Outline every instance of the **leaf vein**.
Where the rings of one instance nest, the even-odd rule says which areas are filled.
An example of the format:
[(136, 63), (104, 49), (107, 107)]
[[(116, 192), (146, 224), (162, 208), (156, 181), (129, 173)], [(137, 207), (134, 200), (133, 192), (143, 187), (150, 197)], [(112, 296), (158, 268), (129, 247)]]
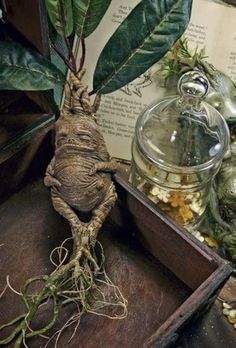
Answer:
[[(146, 42), (150, 40), (150, 38), (154, 35), (158, 35), (155, 33), (157, 30), (156, 26), (153, 31), (152, 29), (149, 34), (145, 37), (139, 47), (135, 48), (132, 53), (121, 62), (117, 65), (117, 68), (115, 68), (113, 74), (110, 75), (104, 82), (97, 91), (98, 92), (108, 85), (114, 78), (114, 76), (118, 75), (121, 70), (125, 67), (128, 66), (128, 62), (135, 56), (135, 54), (145, 46)], [(158, 28), (160, 28), (166, 20), (169, 16), (170, 17), (175, 10), (178, 9), (178, 5), (179, 1), (176, 2), (171, 8), (171, 10), (166, 14), (165, 14), (163, 18), (158, 25)]]
[(0, 66), (4, 67), (4, 66), (16, 68), (14, 69), (19, 70), (26, 70), (31, 72), (40, 74), (47, 77), (48, 78), (52, 79), (50, 80), (62, 81), (58, 76), (58, 78), (52, 75), (46, 73), (41, 70), (34, 69), (26, 67), (27, 66), (22, 67), (22, 66), (13, 65), (5, 63), (0, 63)]

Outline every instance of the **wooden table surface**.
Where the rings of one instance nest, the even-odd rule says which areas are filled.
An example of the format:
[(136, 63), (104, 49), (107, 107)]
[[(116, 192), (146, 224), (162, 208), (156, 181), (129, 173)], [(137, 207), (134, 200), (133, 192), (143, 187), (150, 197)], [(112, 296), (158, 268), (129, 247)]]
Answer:
[[(121, 289), (127, 297), (129, 304), (129, 314), (128, 319), (118, 321), (114, 324), (111, 320), (90, 315), (82, 318), (81, 325), (75, 337), (71, 343), (67, 343), (69, 335), (73, 332), (73, 328), (68, 329), (59, 344), (58, 348), (67, 347), (74, 348), (121, 347), (126, 348), (141, 347), (146, 338), (153, 332), (158, 324), (156, 318), (161, 322), (165, 321), (170, 312), (174, 311), (185, 299), (189, 295), (189, 291), (161, 265), (149, 259), (135, 243), (131, 240), (124, 242), (122, 235), (118, 238), (116, 243), (110, 242), (116, 229), (110, 234), (106, 233), (106, 226), (101, 238), (104, 247), (109, 269), (113, 275), (113, 280)], [(17, 291), (28, 277), (40, 274), (49, 274), (52, 269), (49, 260), (49, 255), (52, 249), (70, 235), (68, 224), (53, 210), (48, 189), (44, 186), (41, 180), (32, 184), (12, 196), (0, 206), (0, 293), (4, 286), (7, 274), (12, 285)], [(208, 313), (185, 328), (175, 347), (190, 348), (232, 348), (236, 346), (236, 330), (225, 319), (222, 314), (220, 303), (216, 302)], [(0, 314), (0, 325), (21, 311), (23, 307), (20, 297), (13, 293), (8, 289), (0, 300), (1, 309)], [(226, 299), (232, 296), (236, 297), (234, 279), (231, 279), (225, 286), (221, 296)], [(28, 344), (29, 348), (44, 347), (45, 341), (41, 339), (31, 340)], [(63, 313), (56, 327), (59, 328), (72, 309), (68, 307)], [(47, 314), (41, 313), (40, 320), (41, 324), (49, 318)], [(47, 347), (53, 347), (52, 343)], [(156, 268), (161, 271), (157, 273)]]

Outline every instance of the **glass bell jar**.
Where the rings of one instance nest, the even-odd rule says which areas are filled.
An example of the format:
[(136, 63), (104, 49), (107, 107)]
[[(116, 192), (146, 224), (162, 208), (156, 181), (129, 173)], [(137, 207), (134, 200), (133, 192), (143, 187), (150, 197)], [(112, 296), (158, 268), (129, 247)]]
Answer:
[(132, 145), (132, 160), (130, 176), (130, 181), (181, 225), (188, 227), (197, 225), (201, 220), (209, 200), (209, 194), (213, 179), (220, 167), (223, 157), (229, 147), (229, 132), (227, 124), (221, 114), (204, 100), (208, 91), (209, 83), (206, 77), (198, 71), (191, 71), (183, 74), (178, 83), (178, 89), (179, 95), (165, 98), (147, 108), (139, 117), (136, 124), (135, 134)]

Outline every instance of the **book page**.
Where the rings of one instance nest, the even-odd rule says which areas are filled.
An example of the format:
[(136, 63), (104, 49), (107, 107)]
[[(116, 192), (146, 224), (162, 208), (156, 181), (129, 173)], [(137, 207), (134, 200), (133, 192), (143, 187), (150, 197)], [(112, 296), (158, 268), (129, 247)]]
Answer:
[(198, 48), (205, 47), (206, 51), (207, 60), (214, 65), (217, 69), (221, 70), (230, 76), (234, 80), (236, 81), (236, 33), (234, 29), (236, 21), (236, 8), (231, 7), (207, 0), (193, 0), (193, 8), (190, 23), (184, 35), (189, 39), (189, 46), (195, 48), (197, 43)]
[[(157, 93), (157, 89), (151, 81), (151, 72), (148, 71), (137, 79), (114, 93), (103, 95), (100, 107), (97, 114), (98, 118), (98, 122), (101, 128), (106, 141), (107, 146), (111, 156), (127, 160), (131, 160), (131, 144), (134, 132), (135, 123), (138, 116), (149, 103), (158, 98)], [(101, 51), (109, 38), (123, 20), (128, 14), (140, 1), (138, 0), (131, 0), (127, 2), (127, 0), (116, 0), (111, 3), (110, 7), (95, 32), (86, 40), (87, 48), (87, 58), (85, 82), (92, 88), (92, 79), (98, 57)]]
[[(152, 78), (158, 68), (158, 64), (154, 64), (148, 71), (132, 82), (115, 92), (102, 96), (101, 104), (97, 114), (99, 124), (103, 133), (109, 151), (112, 157), (127, 160), (131, 160), (131, 145), (137, 118), (148, 105), (161, 98), (166, 94), (165, 89), (159, 86), (157, 82)], [(232, 8), (207, 0), (193, 0), (193, 6), (191, 20), (185, 34), (189, 40), (189, 46), (195, 48), (197, 44), (199, 48), (206, 47), (207, 60), (213, 64), (217, 68), (225, 72), (236, 81), (236, 34), (234, 30), (236, 18), (236, 9)], [(107, 12), (96, 30), (86, 41), (87, 50), (86, 57), (86, 74), (84, 82), (89, 85), (89, 90), (92, 90), (92, 84), (93, 76), (97, 60), (104, 46), (112, 34), (121, 22), (127, 15), (139, 2), (139, 0), (117, 0), (112, 2)]]

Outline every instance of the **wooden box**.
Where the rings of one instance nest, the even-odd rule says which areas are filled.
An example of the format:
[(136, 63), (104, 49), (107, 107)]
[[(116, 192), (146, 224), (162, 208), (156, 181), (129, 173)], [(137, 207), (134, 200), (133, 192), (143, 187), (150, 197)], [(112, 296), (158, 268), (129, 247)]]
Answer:
[[(50, 138), (49, 133), (55, 120), (54, 109), (52, 111), (53, 99), (53, 91), (11, 91), (1, 90), (0, 93), (0, 187), (0, 202), (13, 191), (17, 190), (24, 180), (26, 182), (33, 178), (42, 176), (49, 161), (52, 155), (51, 136)], [(29, 2), (24, 0), (19, 2), (15, 0), (0, 1), (0, 8), (3, 12), (3, 16), (4, 20), (0, 20), (0, 39), (3, 41), (17, 42), (26, 47), (36, 50), (46, 58), (50, 58), (48, 29), (45, 5), (44, 0), (35, 0), (29, 7)]]
[[(166, 214), (140, 192), (130, 185), (127, 180), (127, 174), (128, 168), (117, 173), (115, 177), (119, 194), (118, 209), (113, 211), (113, 218), (120, 227), (126, 230), (132, 231), (133, 238), (137, 238), (149, 253), (154, 257), (156, 264), (156, 279), (157, 285), (156, 291), (152, 290), (157, 296), (156, 300), (159, 306), (156, 309), (156, 316), (152, 313), (153, 329), (140, 345), (140, 347), (166, 347), (172, 344), (177, 338), (182, 329), (191, 318), (201, 315), (214, 301), (219, 290), (230, 275), (232, 269), (229, 264), (206, 246), (200, 242), (184, 229), (177, 224)], [(161, 275), (168, 278), (167, 284), (166, 282), (157, 278)]]
[[(127, 175), (120, 170), (115, 177), (119, 198), (117, 203), (101, 232), (99, 238), (104, 247), (107, 272), (128, 301), (128, 317), (122, 320), (112, 320), (87, 314), (81, 318), (81, 324), (73, 340), (67, 343), (75, 327), (68, 327), (57, 344), (59, 348), (117, 348), (166, 347), (173, 344), (187, 322), (213, 302), (217, 293), (229, 276), (232, 270), (228, 264), (174, 223), (171, 219), (149, 202), (145, 196), (132, 187), (127, 181)], [(3, 201), (10, 192), (19, 187), (19, 183), (34, 181), (21, 189), (0, 205), (0, 294), (5, 285), (7, 275), (12, 287), (18, 291), (27, 278), (43, 274), (49, 274), (53, 269), (49, 259), (50, 252), (66, 238), (70, 236), (70, 230), (66, 221), (53, 210), (49, 190), (44, 186), (42, 180), (34, 180), (42, 175), (52, 153), (49, 136), (44, 144), (46, 135), (54, 122), (54, 116), (49, 114), (49, 110), (44, 93), (26, 93), (40, 108), (36, 110), (32, 106), (27, 113), (25, 109), (16, 115), (14, 110), (6, 116), (0, 114), (0, 125), (4, 134), (0, 135), (0, 201)], [(17, 0), (1, 1), (6, 20), (45, 56), (49, 56), (48, 34), (45, 19), (45, 5), (43, 0), (34, 1), (29, 8), (28, 1), (23, 0), (20, 7)], [(1, 298), (0, 326), (24, 310), (22, 299), (8, 289)], [(72, 306), (65, 309), (55, 327), (56, 332), (76, 309)], [(43, 347), (47, 342), (42, 337), (28, 341), (29, 348)], [(39, 319), (39, 326), (50, 321), (50, 309), (45, 308)], [(10, 140), (4, 129), (10, 129)], [(54, 347), (54, 340), (47, 347)]]
[[(105, 252), (107, 273), (128, 301), (128, 316), (122, 320), (114, 320), (89, 314), (82, 315), (80, 325), (72, 341), (67, 342), (74, 330), (73, 326), (66, 328), (58, 343), (58, 348), (111, 348), (155, 347), (160, 348), (170, 346), (176, 339), (186, 323), (195, 315), (201, 313), (204, 308), (213, 302), (217, 293), (231, 273), (231, 267), (213, 252), (192, 237), (156, 208), (139, 192), (128, 183), (123, 171), (119, 171), (115, 177), (119, 199), (99, 236)], [(52, 269), (49, 259), (50, 251), (70, 235), (70, 230), (67, 222), (53, 210), (49, 192), (41, 180), (27, 186), (12, 196), (0, 206), (1, 254), (0, 258), (1, 264), (0, 283), (3, 288), (7, 274), (12, 286), (18, 290), (25, 280), (32, 276), (49, 273)], [(0, 325), (21, 312), (24, 308), (21, 299), (8, 290), (1, 300)], [(65, 308), (54, 330), (59, 329), (74, 312), (75, 307), (71, 306)], [(50, 309), (45, 308), (39, 319), (39, 327), (48, 322), (51, 317)], [(42, 337), (28, 341), (28, 346), (32, 348), (44, 346), (46, 340)], [(47, 347), (55, 347), (53, 340)]]

